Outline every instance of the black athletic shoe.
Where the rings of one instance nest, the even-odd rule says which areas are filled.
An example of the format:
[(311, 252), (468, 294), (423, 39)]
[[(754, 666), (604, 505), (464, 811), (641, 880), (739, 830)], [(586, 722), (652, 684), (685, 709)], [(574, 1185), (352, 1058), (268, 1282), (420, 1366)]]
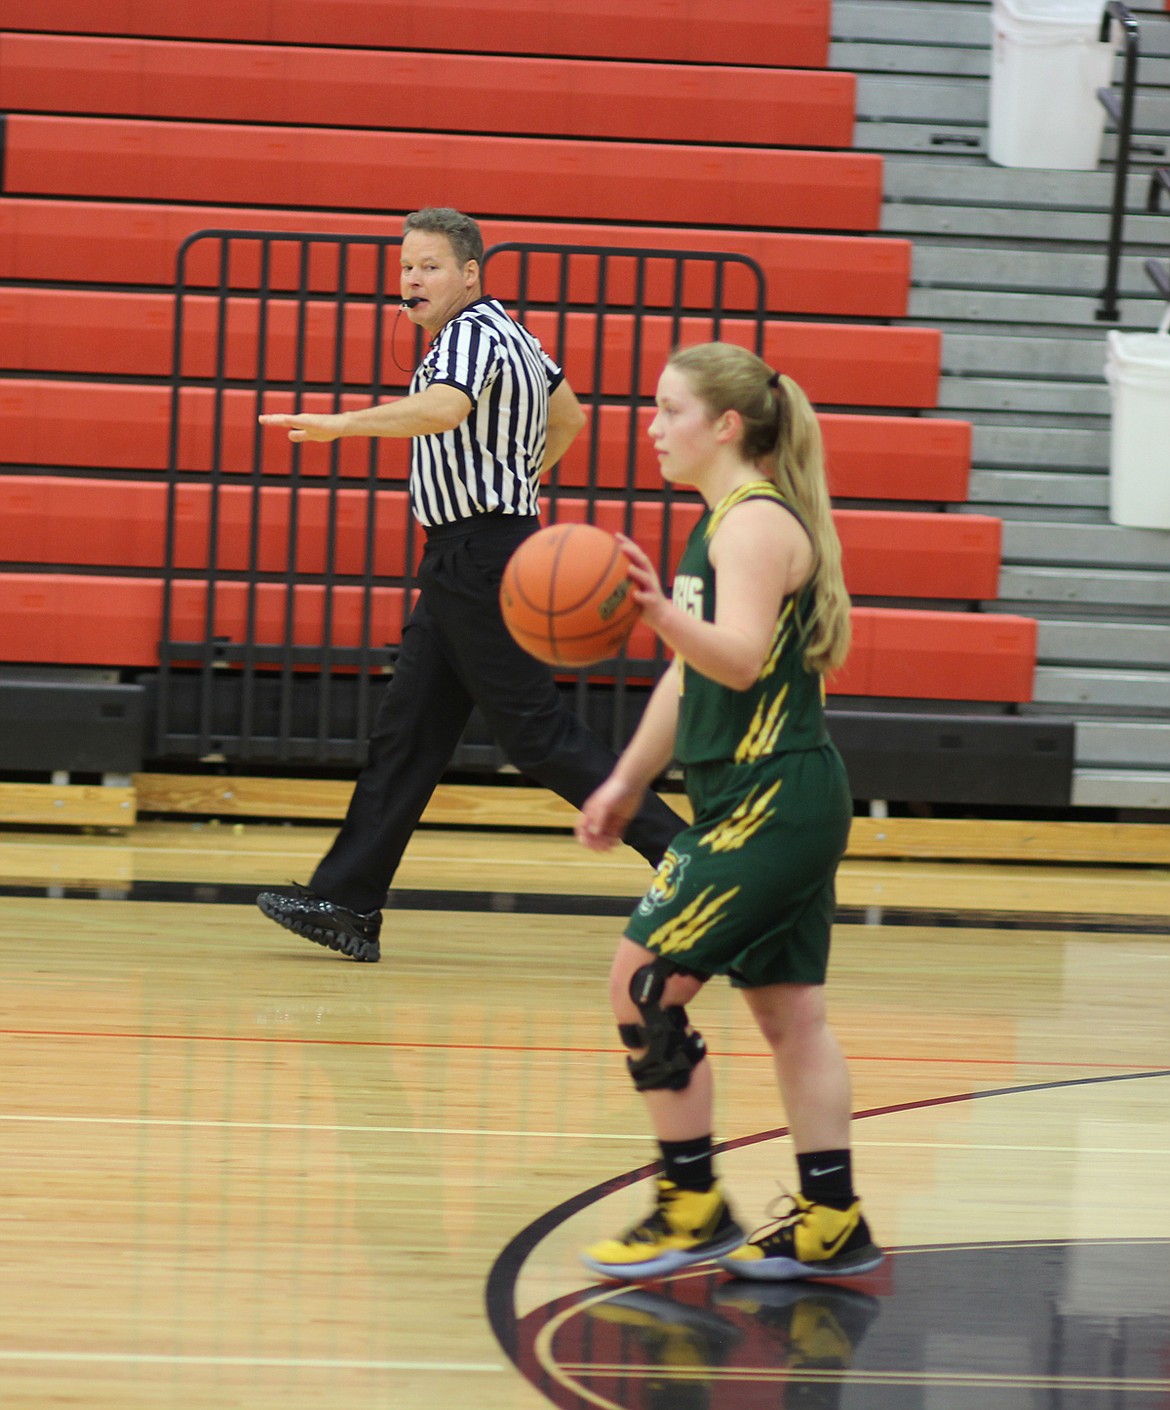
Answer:
[(293, 893), (263, 892), (257, 896), (257, 905), (263, 913), (285, 929), (360, 962), (374, 963), (380, 960), (379, 936), (381, 925), (381, 912), (359, 913), (320, 897), (293, 882)]

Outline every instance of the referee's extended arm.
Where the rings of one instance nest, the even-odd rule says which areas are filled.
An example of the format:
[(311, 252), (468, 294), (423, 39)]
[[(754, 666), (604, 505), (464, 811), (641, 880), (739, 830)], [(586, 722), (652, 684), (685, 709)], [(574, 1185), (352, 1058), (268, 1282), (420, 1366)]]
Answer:
[(443, 433), (461, 424), (471, 412), (473, 403), (466, 393), (451, 384), (444, 383), (431, 386), (416, 394), (352, 411), (329, 414), (263, 414), (258, 419), (261, 424), (288, 428), (290, 441), (328, 442), (338, 438), (352, 436), (409, 437)]

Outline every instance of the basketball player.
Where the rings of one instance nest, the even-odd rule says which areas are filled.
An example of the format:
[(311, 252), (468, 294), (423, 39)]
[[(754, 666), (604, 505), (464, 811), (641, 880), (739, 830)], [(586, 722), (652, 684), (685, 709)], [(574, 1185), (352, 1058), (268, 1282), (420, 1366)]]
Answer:
[[(615, 1279), (651, 1278), (708, 1258), (745, 1279), (776, 1280), (862, 1274), (881, 1263), (853, 1187), (850, 1143), (851, 1087), (844, 1057), (826, 1022), (824, 992), (837, 867), (848, 838), (853, 803), (841, 759), (825, 732), (822, 677), (844, 660), (849, 644), (849, 605), (824, 474), (819, 425), (801, 388), (740, 347), (708, 343), (672, 354), (661, 376), (651, 434), (665, 480), (698, 488), (708, 508), (684, 550), (668, 601), (646, 553), (624, 541), (643, 618), (676, 654), (610, 778), (586, 801), (576, 830), (583, 844), (599, 850), (612, 846), (636, 813), (647, 787), (673, 756), (684, 764), (695, 821), (676, 837), (627, 927), (611, 971), (611, 999), (634, 1085), (644, 1096), (664, 1164), (653, 1212), (628, 1232), (588, 1248), (582, 1258), (592, 1270)], [(690, 1026), (685, 1006), (716, 973), (741, 989), (772, 1054), (799, 1167), (800, 1189), (786, 1215), (745, 1242), (712, 1169), (712, 1072), (701, 1035)]]
[[(407, 623), (395, 669), (374, 723), (367, 762), (358, 778), (343, 827), (306, 887), (259, 895), (260, 909), (284, 928), (359, 961), (379, 960), (382, 906), (405, 847), (477, 704), (511, 764), (578, 806), (614, 764), (614, 757), (564, 704), (549, 670), (516, 645), (503, 623), (497, 598), (503, 570), (514, 549), (538, 528), (539, 478), (563, 455), (584, 424), (584, 414), (562, 371), (529, 333), (481, 288), (482, 236), (475, 220), (450, 208), (427, 208), (407, 216), (401, 248), (401, 294), (410, 319), (433, 339), (404, 398), (334, 415), (263, 415), (262, 424), (286, 428), (292, 441), (331, 441), (342, 436), (412, 437), (410, 492), (412, 509), (426, 536), (416, 604)], [(656, 867), (682, 820), (650, 791), (630, 821), (627, 841)]]

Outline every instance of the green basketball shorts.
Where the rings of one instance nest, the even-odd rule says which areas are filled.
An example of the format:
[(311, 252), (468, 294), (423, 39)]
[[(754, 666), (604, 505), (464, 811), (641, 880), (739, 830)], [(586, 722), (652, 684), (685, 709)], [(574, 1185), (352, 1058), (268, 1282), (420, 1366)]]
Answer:
[(726, 974), (737, 987), (753, 988), (780, 983), (822, 984), (825, 978), (835, 903), (835, 874), (847, 842), (852, 815), (852, 800), (842, 760), (832, 744), (813, 750), (783, 753), (747, 765), (721, 762), (688, 767), (687, 791), (694, 809), (694, 822), (675, 838), (624, 932), (631, 940), (699, 975)]

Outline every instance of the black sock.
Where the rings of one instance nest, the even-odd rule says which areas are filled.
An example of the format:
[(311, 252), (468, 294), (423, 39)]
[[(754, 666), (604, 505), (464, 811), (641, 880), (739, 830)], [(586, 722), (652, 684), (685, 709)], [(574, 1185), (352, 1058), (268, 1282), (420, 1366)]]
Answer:
[(837, 1209), (847, 1209), (855, 1199), (852, 1181), (851, 1154), (849, 1149), (801, 1153), (797, 1154), (801, 1194), (805, 1199)]
[(664, 1163), (664, 1177), (681, 1188), (702, 1192), (709, 1190), (714, 1182), (712, 1166), (712, 1136), (708, 1134), (688, 1141), (669, 1142), (659, 1141)]

